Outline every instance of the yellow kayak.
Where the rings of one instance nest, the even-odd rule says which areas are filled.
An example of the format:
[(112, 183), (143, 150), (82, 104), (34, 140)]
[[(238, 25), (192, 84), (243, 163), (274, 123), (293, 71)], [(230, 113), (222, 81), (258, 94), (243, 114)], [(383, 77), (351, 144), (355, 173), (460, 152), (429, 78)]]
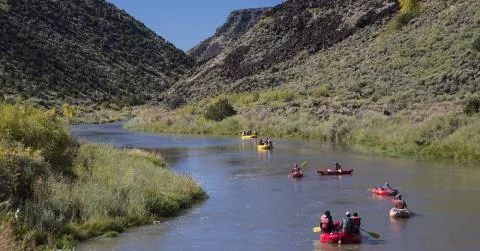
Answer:
[(272, 149), (273, 147), (273, 145), (269, 144), (271, 145), (258, 145), (258, 149)]
[(257, 138), (257, 135), (245, 135), (240, 137), (242, 138), (240, 139), (248, 139)]

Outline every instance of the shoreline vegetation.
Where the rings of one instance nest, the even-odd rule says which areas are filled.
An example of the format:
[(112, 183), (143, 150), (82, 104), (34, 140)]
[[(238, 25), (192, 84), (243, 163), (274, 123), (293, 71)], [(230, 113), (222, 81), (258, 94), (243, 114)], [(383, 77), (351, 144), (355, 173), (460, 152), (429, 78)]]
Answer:
[(114, 236), (132, 226), (151, 223), (156, 220), (177, 215), (187, 208), (207, 198), (206, 194), (195, 180), (187, 174), (177, 175), (169, 171), (164, 160), (155, 154), (136, 149), (119, 149), (103, 144), (79, 143), (70, 138), (69, 130), (64, 119), (53, 110), (46, 110), (20, 105), (0, 105), (0, 210), (1, 220), (0, 245), (4, 248), (43, 250), (50, 249), (72, 249), (77, 242), (96, 236)]
[[(465, 97), (463, 108), (459, 102), (452, 101), (434, 102), (427, 104), (415, 104), (391, 114), (377, 108), (358, 110), (354, 113), (346, 113), (332, 112), (322, 117), (311, 113), (306, 108), (315, 103), (318, 106), (336, 106), (334, 99), (316, 94), (320, 90), (315, 90), (310, 94), (297, 93), (291, 90), (274, 90), (249, 93), (222, 95), (216, 98), (203, 100), (194, 105), (188, 105), (172, 110), (152, 108), (138, 112), (137, 116), (126, 123), (125, 127), (130, 130), (161, 133), (240, 135), (241, 130), (256, 130), (261, 137), (271, 137), (292, 138), (316, 141), (327, 141), (347, 145), (358, 151), (369, 153), (379, 153), (391, 156), (399, 156), (428, 159), (452, 159), (458, 161), (480, 161), (480, 118), (478, 114), (479, 98), (475, 96)], [(214, 103), (224, 99), (228, 100), (236, 110), (236, 114), (218, 121), (205, 119), (206, 112)]]

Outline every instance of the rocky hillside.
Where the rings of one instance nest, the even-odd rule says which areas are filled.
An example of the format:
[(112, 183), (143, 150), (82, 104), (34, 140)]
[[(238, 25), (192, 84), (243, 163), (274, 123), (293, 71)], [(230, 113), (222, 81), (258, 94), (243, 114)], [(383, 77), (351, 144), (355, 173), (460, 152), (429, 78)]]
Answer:
[(15, 99), (31, 99), (43, 105), (49, 106), (58, 102), (81, 103), (116, 103), (120, 105), (129, 105), (140, 104), (150, 100), (167, 88), (188, 70), (193, 64), (193, 60), (164, 39), (160, 37), (130, 16), (104, 0), (0, 0), (0, 98)]
[(200, 65), (221, 53), (225, 48), (229, 48), (243, 35), (259, 21), (263, 17), (265, 12), (271, 8), (256, 8), (254, 9), (248, 9), (233, 11), (229, 16), (225, 24), (218, 28), (215, 34), (188, 51), (188, 54), (193, 56)]
[(331, 1), (315, 0), (290, 0), (266, 12), (264, 17), (233, 44), (207, 63), (199, 66), (196, 70), (169, 90), (169, 95), (185, 96), (189, 100), (195, 100), (226, 92), (239, 92), (270, 88), (279, 88), (315, 94), (317, 100), (292, 104), (317, 115), (334, 112), (351, 113), (367, 107), (381, 109), (400, 110), (416, 103), (430, 103), (438, 101), (453, 101), (480, 90), (480, 58), (472, 43), (479, 40), (480, 2), (475, 0), (425, 0), (421, 1), (407, 0), (361, 0), (357, 1), (335, 0)]
[(280, 82), (272, 83), (267, 86), (257, 83), (240, 84), (241, 80), (260, 73), (268, 69), (278, 71), (276, 67), (279, 63), (293, 59), (300, 53), (313, 54), (328, 48), (367, 26), (380, 21), (384, 18), (392, 16), (398, 9), (398, 3), (394, 0), (354, 1), (290, 0), (266, 12), (263, 18), (258, 22), (231, 46), (209, 62), (199, 67), (194, 74), (175, 86), (175, 91), (188, 96), (203, 96), (221, 91), (240, 91), (283, 84)]

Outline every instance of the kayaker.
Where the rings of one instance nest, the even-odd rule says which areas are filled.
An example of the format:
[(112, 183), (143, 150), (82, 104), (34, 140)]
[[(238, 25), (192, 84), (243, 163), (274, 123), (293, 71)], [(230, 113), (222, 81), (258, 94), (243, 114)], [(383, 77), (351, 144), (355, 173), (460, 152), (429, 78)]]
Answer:
[(246, 131), (242, 131), (242, 136), (245, 136), (246, 135)]
[(361, 233), (360, 232), (361, 219), (356, 211), (355, 213), (354, 211), (352, 218), (351, 217), (352, 225), (352, 233), (357, 234)]
[(342, 171), (341, 166), (338, 161), (334, 163), (336, 164), (334, 165), (335, 167), (335, 171), (341, 171), (341, 169)]
[(298, 164), (296, 163), (295, 162), (294, 167), (292, 171), (292, 173), (295, 173), (300, 171), (299, 167), (298, 169)]
[(267, 138), (266, 143), (267, 145), (271, 145), (272, 143), (271, 138)]
[(388, 182), (385, 182), (385, 184), (379, 188), (382, 190), (388, 190), (386, 189), (390, 190), (393, 190), (390, 186)]
[(340, 232), (347, 233), (351, 233), (352, 227), (351, 228), (352, 224), (350, 211), (349, 213), (348, 210), (343, 218), (342, 218), (340, 222), (339, 229), (337, 229), (342, 231)]
[(259, 145), (263, 145), (264, 143), (263, 144), (263, 139), (260, 139), (259, 144)]
[(330, 214), (330, 211), (327, 210), (321, 217), (320, 220), (320, 226), (323, 234), (324, 233), (329, 233), (333, 232), (334, 228), (333, 220)]
[(253, 135), (257, 135), (257, 134), (256, 130), (253, 130)]
[(401, 195), (399, 194), (398, 194), (393, 198), (392, 202), (394, 203), (395, 208), (400, 209), (406, 209), (407, 207), (406, 202), (403, 200)]

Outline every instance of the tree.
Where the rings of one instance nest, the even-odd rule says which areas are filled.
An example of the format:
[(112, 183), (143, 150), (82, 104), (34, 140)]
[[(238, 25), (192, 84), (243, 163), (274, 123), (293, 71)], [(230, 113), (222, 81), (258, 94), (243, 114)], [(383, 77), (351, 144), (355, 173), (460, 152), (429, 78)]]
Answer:
[(227, 117), (232, 116), (236, 114), (236, 112), (233, 107), (228, 101), (227, 99), (220, 99), (215, 103), (208, 106), (205, 114), (205, 118), (209, 120), (220, 121), (226, 118)]

